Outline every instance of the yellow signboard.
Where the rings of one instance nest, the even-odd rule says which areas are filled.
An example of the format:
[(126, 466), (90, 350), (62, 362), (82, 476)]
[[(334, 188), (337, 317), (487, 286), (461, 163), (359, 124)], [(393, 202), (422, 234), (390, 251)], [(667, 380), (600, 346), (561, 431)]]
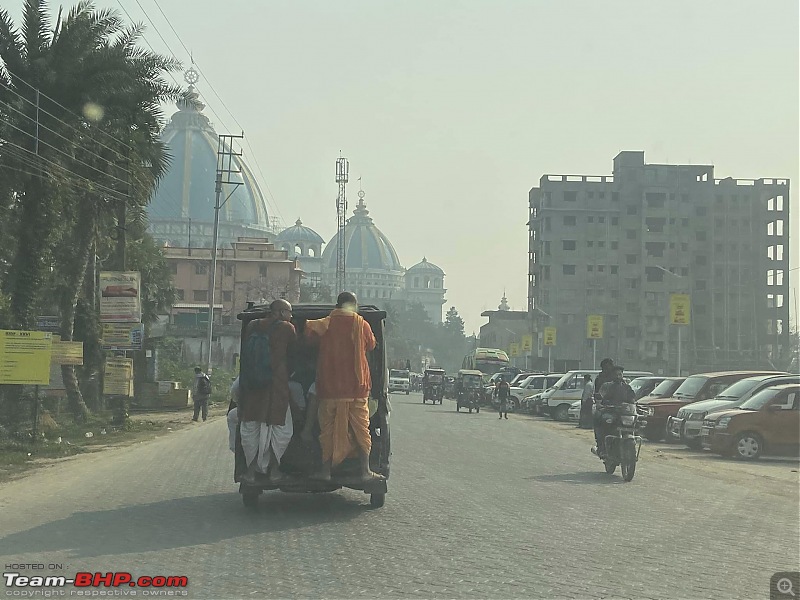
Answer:
[(587, 320), (587, 339), (599, 339), (603, 338), (603, 315), (588, 315)]
[(557, 331), (556, 327), (545, 327), (544, 330), (543, 342), (544, 346), (555, 346), (557, 338)]
[(50, 368), (52, 345), (52, 334), (48, 332), (8, 330), (0, 330), (0, 384), (44, 385), (48, 385), (50, 380)]
[(53, 335), (52, 340), (52, 345), (51, 362), (55, 365), (83, 365), (83, 342), (66, 341), (62, 341), (58, 335)]
[(106, 360), (104, 375), (104, 382), (103, 393), (106, 395), (133, 396), (133, 359), (129, 358), (110, 358)]
[(524, 352), (528, 352), (532, 350), (532, 345), (533, 339), (531, 335), (522, 335), (522, 349)]
[(518, 357), (520, 351), (519, 344), (515, 342), (510, 344), (510, 356), (513, 357)]
[(676, 325), (686, 325), (690, 324), (690, 317), (691, 307), (689, 294), (671, 294), (670, 299), (670, 314), (671, 324)]
[(133, 350), (141, 350), (144, 333), (144, 325), (141, 323), (102, 323), (102, 344), (104, 349)]

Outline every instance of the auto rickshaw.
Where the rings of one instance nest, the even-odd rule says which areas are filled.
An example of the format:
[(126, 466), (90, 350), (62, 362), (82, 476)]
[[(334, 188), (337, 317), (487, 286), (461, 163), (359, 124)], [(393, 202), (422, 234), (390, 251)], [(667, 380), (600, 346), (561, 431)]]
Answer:
[[(256, 485), (247, 485), (241, 480), (247, 468), (239, 430), (237, 425), (234, 477), (246, 508), (256, 508), (261, 491), (278, 489), (291, 493), (308, 493), (331, 492), (344, 487), (369, 493), (371, 506), (378, 508), (384, 505), (390, 471), (389, 463), (391, 454), (389, 425), (390, 405), (388, 397), (387, 364), (384, 331), (386, 312), (374, 306), (359, 306), (359, 313), (371, 327), (376, 340), (376, 348), (367, 354), (372, 384), (369, 401), (372, 446), (369, 460), (371, 471), (384, 476), (383, 480), (362, 481), (359, 476), (359, 467), (357, 458), (349, 458), (333, 469), (331, 481), (320, 481), (309, 477), (321, 468), (321, 449), (318, 442), (318, 426), (313, 444), (305, 444), (300, 438), (302, 431), (297, 426), (279, 467), (285, 477), (275, 485), (265, 479), (256, 479)], [(301, 349), (293, 366), (296, 373), (301, 373), (305, 381), (300, 382), (306, 392), (315, 379), (317, 350), (309, 345), (300, 344)], [(293, 305), (292, 322), (300, 338), (303, 334), (306, 320), (327, 317), (335, 307), (331, 305)], [(242, 354), (245, 350), (245, 327), (251, 320), (267, 317), (270, 311), (269, 306), (248, 304), (248, 308), (237, 316), (242, 322)], [(239, 365), (245, 365), (249, 361), (241, 360)]]
[(462, 406), (468, 408), (471, 414), (474, 409), (477, 414), (480, 412), (480, 405), (483, 393), (482, 389), (483, 383), (483, 374), (477, 370), (467, 370), (463, 369), (459, 370), (455, 385), (457, 406), (457, 413)]
[(423, 388), (423, 403), (427, 403), (427, 400), (431, 400), (435, 404), (438, 400), (438, 404), (442, 404), (444, 395), (444, 382), (446, 373), (442, 368), (427, 368), (424, 373), (422, 382)]

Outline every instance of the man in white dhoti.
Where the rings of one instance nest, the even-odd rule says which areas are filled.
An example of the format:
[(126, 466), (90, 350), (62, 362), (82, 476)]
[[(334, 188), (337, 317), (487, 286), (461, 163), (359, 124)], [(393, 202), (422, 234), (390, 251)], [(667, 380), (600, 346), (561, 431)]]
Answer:
[(279, 469), (280, 461), (293, 435), (293, 430), (290, 401), (288, 357), (296, 339), (295, 329), (290, 322), (292, 312), (291, 305), (287, 300), (276, 300), (270, 304), (271, 313), (267, 318), (250, 321), (245, 330), (239, 387), (241, 402), (238, 409), (241, 441), (247, 464), (247, 471), (241, 480), (252, 485), (257, 474), (268, 474), (270, 483), (279, 483), (283, 476)]

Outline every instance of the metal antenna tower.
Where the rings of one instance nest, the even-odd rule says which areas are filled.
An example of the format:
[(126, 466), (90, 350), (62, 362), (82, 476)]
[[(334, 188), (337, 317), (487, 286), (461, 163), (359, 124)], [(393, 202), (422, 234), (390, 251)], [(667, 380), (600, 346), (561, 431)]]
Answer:
[[(231, 135), (223, 134), (219, 135), (217, 155), (215, 208), (213, 238), (211, 250), (211, 267), (209, 289), (209, 304), (207, 346), (207, 368), (206, 373), (210, 374), (212, 369), (213, 316), (216, 280), (218, 232), (219, 228), (219, 211), (227, 202), (236, 190), (243, 182), (232, 179), (233, 175), (241, 174), (241, 170), (234, 161), (234, 157), (241, 157), (243, 153), (233, 151), (233, 141), (243, 139), (243, 131), (241, 135)], [(232, 185), (233, 189), (221, 203), (223, 185)]]
[(345, 234), (347, 205), (346, 198), (346, 185), (348, 181), (349, 169), (349, 163), (347, 159), (340, 156), (336, 161), (336, 181), (339, 185), (339, 192), (337, 200), (337, 249), (336, 278), (337, 294), (345, 290), (346, 283), (345, 279), (346, 251), (346, 245)]

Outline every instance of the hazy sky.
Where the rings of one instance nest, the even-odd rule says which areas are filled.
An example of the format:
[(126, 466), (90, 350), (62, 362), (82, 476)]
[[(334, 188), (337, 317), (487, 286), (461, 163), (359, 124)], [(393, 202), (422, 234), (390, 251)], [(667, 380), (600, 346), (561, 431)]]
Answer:
[[(378, 227), (390, 238), (406, 268), (426, 257), (445, 269), (448, 305), (456, 305), (471, 332), (484, 322), (479, 312), (496, 307), (505, 288), (512, 308), (525, 310), (527, 293), (528, 192), (544, 173), (610, 174), (613, 157), (621, 150), (645, 150), (645, 162), (715, 164), (717, 177), (791, 177), (793, 267), (798, 266), (798, 0), (670, 0), (656, 1), (488, 0), (329, 0), (269, 2), (264, 0), (157, 0), (207, 79), (196, 86), (221, 119), (210, 115), (220, 133), (239, 129), (207, 85), (209, 80), (244, 130), (268, 182), (271, 207), (289, 225), (298, 217), (328, 240), (335, 231), (334, 162), (340, 151), (351, 161), (350, 207), (355, 207), (358, 176), (362, 176), (368, 207)], [(147, 24), (146, 39), (159, 51), (168, 52), (144, 14), (142, 6), (179, 59), (190, 60), (152, 0), (120, 0), (133, 18)], [(120, 8), (115, 1), (103, 0), (96, 5)], [(15, 17), (20, 12), (21, 0), (13, 0)], [(795, 291), (799, 272), (791, 272)]]

